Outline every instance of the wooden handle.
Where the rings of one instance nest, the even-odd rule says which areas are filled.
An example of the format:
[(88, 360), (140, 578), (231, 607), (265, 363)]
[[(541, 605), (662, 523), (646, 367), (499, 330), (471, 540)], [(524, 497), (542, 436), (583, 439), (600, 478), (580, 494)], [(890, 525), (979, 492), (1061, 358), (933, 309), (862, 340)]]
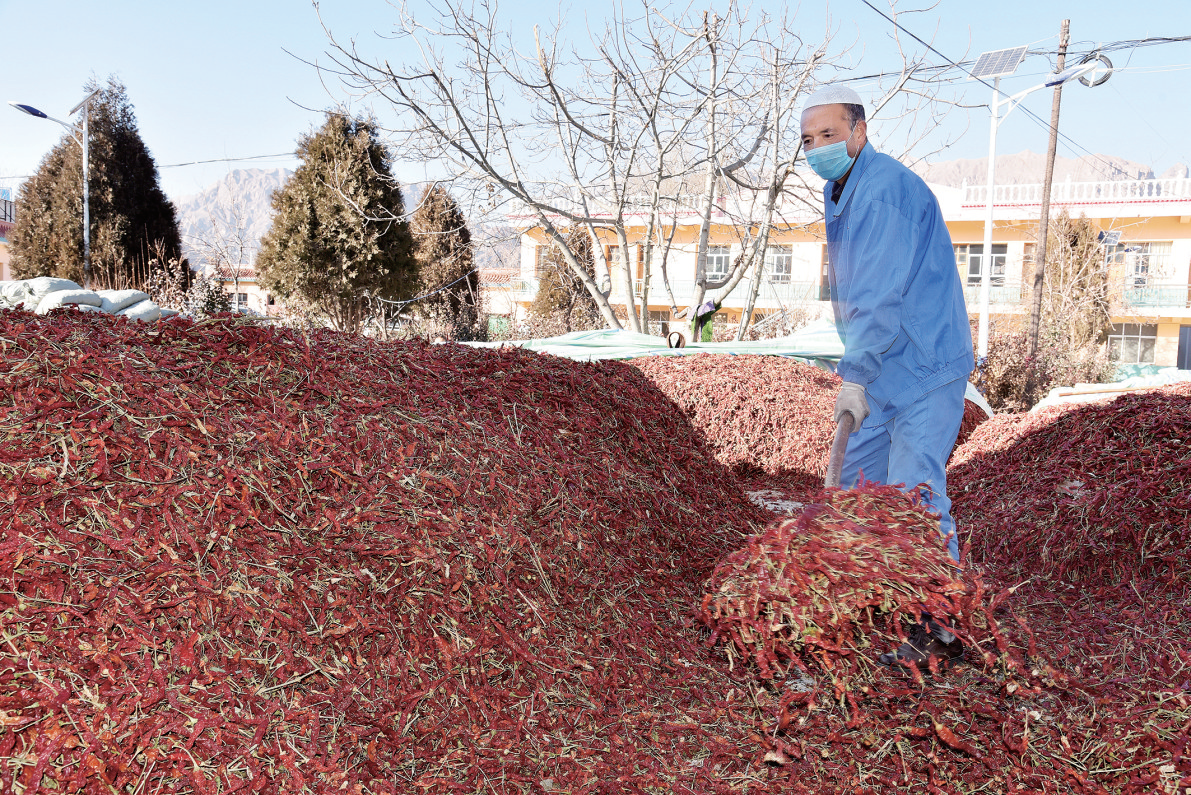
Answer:
[(840, 484), (841, 472), (849, 436), (852, 432), (855, 423), (854, 416), (849, 412), (845, 412), (839, 422), (831, 448), (825, 480), (825, 488), (838, 488)]

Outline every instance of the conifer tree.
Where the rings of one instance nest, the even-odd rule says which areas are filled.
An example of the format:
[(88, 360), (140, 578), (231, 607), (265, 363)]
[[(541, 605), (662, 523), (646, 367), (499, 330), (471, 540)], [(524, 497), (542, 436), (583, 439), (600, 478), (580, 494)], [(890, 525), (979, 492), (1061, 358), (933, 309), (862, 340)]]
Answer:
[[(152, 260), (168, 264), (179, 272), (172, 275), (188, 283), (190, 269), (180, 262), (181, 244), (175, 208), (160, 188), (156, 163), (138, 132), (135, 114), (123, 83), (111, 76), (98, 95), (89, 103), (89, 197), (91, 228), (91, 272), (93, 288), (141, 286), (149, 279)], [(10, 238), (13, 255), (12, 270), (16, 277), (54, 276), (83, 282), (82, 153), (80, 144), (67, 132), (45, 157), (34, 175), (21, 186), (16, 199), (17, 219)], [(100, 87), (93, 78), (83, 89), (88, 94)]]
[[(535, 326), (535, 333), (540, 336), (544, 335), (602, 328), (604, 324), (595, 300), (567, 263), (562, 254), (556, 247), (552, 247), (542, 262), (538, 292), (529, 308), (529, 315)], [(573, 228), (566, 236), (567, 245), (590, 276), (594, 277), (594, 253), (591, 237), (585, 228)]]
[(475, 268), (471, 235), (460, 207), (447, 191), (437, 184), (425, 191), (411, 221), (419, 273), (419, 295), (427, 295), (416, 304), (419, 314), (437, 326), (446, 327), (455, 340), (469, 340), (483, 337), (479, 276)]
[(256, 266), (260, 286), (282, 298), (306, 303), (338, 330), (359, 332), (368, 318), (373, 299), (395, 301), (412, 296), (417, 284), (417, 267), (408, 223), (402, 220), (405, 203), (373, 121), (330, 112), (321, 129), (300, 138), (297, 153), (302, 162), (287, 183), (273, 194), (273, 224), (262, 239)]

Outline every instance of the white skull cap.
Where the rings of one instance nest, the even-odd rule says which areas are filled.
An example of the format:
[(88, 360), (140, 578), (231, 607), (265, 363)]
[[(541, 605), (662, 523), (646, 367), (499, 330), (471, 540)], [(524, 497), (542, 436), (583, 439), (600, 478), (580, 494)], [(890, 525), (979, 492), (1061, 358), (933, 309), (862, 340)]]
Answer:
[(836, 85), (828, 85), (818, 89), (807, 99), (803, 106), (803, 110), (818, 106), (836, 104), (854, 104), (863, 106), (863, 102), (860, 96), (853, 90), (844, 86)]

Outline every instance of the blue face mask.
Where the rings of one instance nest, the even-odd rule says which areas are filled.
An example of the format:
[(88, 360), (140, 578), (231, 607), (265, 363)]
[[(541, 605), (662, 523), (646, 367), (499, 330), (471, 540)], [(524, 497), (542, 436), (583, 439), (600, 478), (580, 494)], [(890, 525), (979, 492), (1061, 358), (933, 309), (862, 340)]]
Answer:
[(850, 133), (848, 140), (815, 148), (805, 153), (808, 164), (817, 175), (828, 181), (835, 181), (843, 177), (849, 170), (857, 158), (848, 155), (847, 147), (852, 137)]

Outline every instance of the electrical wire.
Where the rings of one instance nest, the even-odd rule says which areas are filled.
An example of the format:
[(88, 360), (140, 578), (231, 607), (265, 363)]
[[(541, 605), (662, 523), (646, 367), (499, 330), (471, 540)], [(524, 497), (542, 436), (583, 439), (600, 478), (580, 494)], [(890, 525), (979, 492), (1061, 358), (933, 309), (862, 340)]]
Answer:
[[(950, 66), (958, 68), (974, 80), (1000, 93), (998, 88), (984, 79), (972, 75), (970, 69), (948, 57), (899, 23), (896, 19), (889, 16), (867, 0), (861, 0), (864, 4), (884, 18), (901, 31), (947, 62)], [(1116, 42), (1091, 50), (1087, 54), (1094, 52), (1115, 51), (1133, 46), (1152, 46), (1160, 44), (1191, 41), (1190, 37), (1155, 37), (1147, 39)], [(1122, 175), (1128, 176), (1127, 172), (1102, 158), (1060, 131), (1054, 130), (1057, 136), (1074, 149), (1084, 152), (1091, 160), (1098, 161), (1112, 171)], [(1049, 121), (1043, 119), (1027, 107), (1021, 107), (1025, 114), (1048, 131), (1052, 130)], [(1105, 176), (1109, 175), (1102, 171)]]
[(227, 162), (238, 162), (264, 159), (281, 158), (281, 157), (290, 158), (297, 157), (295, 152), (284, 153), (233, 158), (219, 158), (206, 160), (202, 160), (171, 164), (159, 165), (158, 168), (171, 168), (194, 165)]
[(452, 282), (430, 292), (408, 299), (400, 301), (395, 301), (378, 297), (374, 298), (381, 303), (394, 305), (400, 308), (435, 295), (442, 292), (467, 279), (472, 275), (479, 273), (479, 268), (474, 268)]
[[(1087, 41), (1088, 49), (1072, 51), (1069, 47), (1067, 54), (1070, 59), (1082, 58), (1095, 53), (1107, 53), (1168, 44), (1191, 42), (1191, 36), (1166, 36), (1124, 40), (1094, 45)], [(974, 60), (954, 61), (897, 22), (867, 0), (861, 0), (871, 9), (936, 55), (944, 60), (947, 64), (923, 65), (916, 70), (916, 74), (942, 73), (957, 68), (971, 77), (970, 68), (976, 64)], [(228, 162), (241, 162), (277, 158), (291, 158), (296, 156), (295, 151), (275, 154), (230, 158), (219, 158), (160, 165), (159, 169)], [(1169, 66), (1147, 67), (1114, 67), (1114, 72), (1130, 71), (1140, 74), (1164, 73), (1191, 69), (1191, 64), (1178, 64)], [(1060, 131), (1058, 135), (1071, 147), (1084, 152), (1114, 171), (1124, 174), (1122, 170), (1101, 158)], [(865, 75), (842, 78), (836, 82), (845, 83), (858, 83), (901, 75), (900, 72), (881, 72)], [(1023, 112), (1046, 129), (1050, 130), (1050, 124), (1028, 108), (1022, 107)], [(1027, 50), (1027, 55), (1057, 56), (1058, 50), (1040, 49)], [(33, 175), (10, 175), (1, 177), (0, 180), (28, 180)], [(972, 78), (991, 88), (995, 87), (982, 78)]]
[[(181, 163), (158, 165), (157, 169), (181, 167), (195, 165), (228, 162), (238, 162), (278, 158), (292, 158), (297, 156), (295, 152), (286, 152), (277, 154), (252, 156), (233, 158), (221, 158), (193, 161)], [(10, 176), (0, 176), (0, 180), (23, 180), (30, 179), (35, 175), (14, 175)]]

